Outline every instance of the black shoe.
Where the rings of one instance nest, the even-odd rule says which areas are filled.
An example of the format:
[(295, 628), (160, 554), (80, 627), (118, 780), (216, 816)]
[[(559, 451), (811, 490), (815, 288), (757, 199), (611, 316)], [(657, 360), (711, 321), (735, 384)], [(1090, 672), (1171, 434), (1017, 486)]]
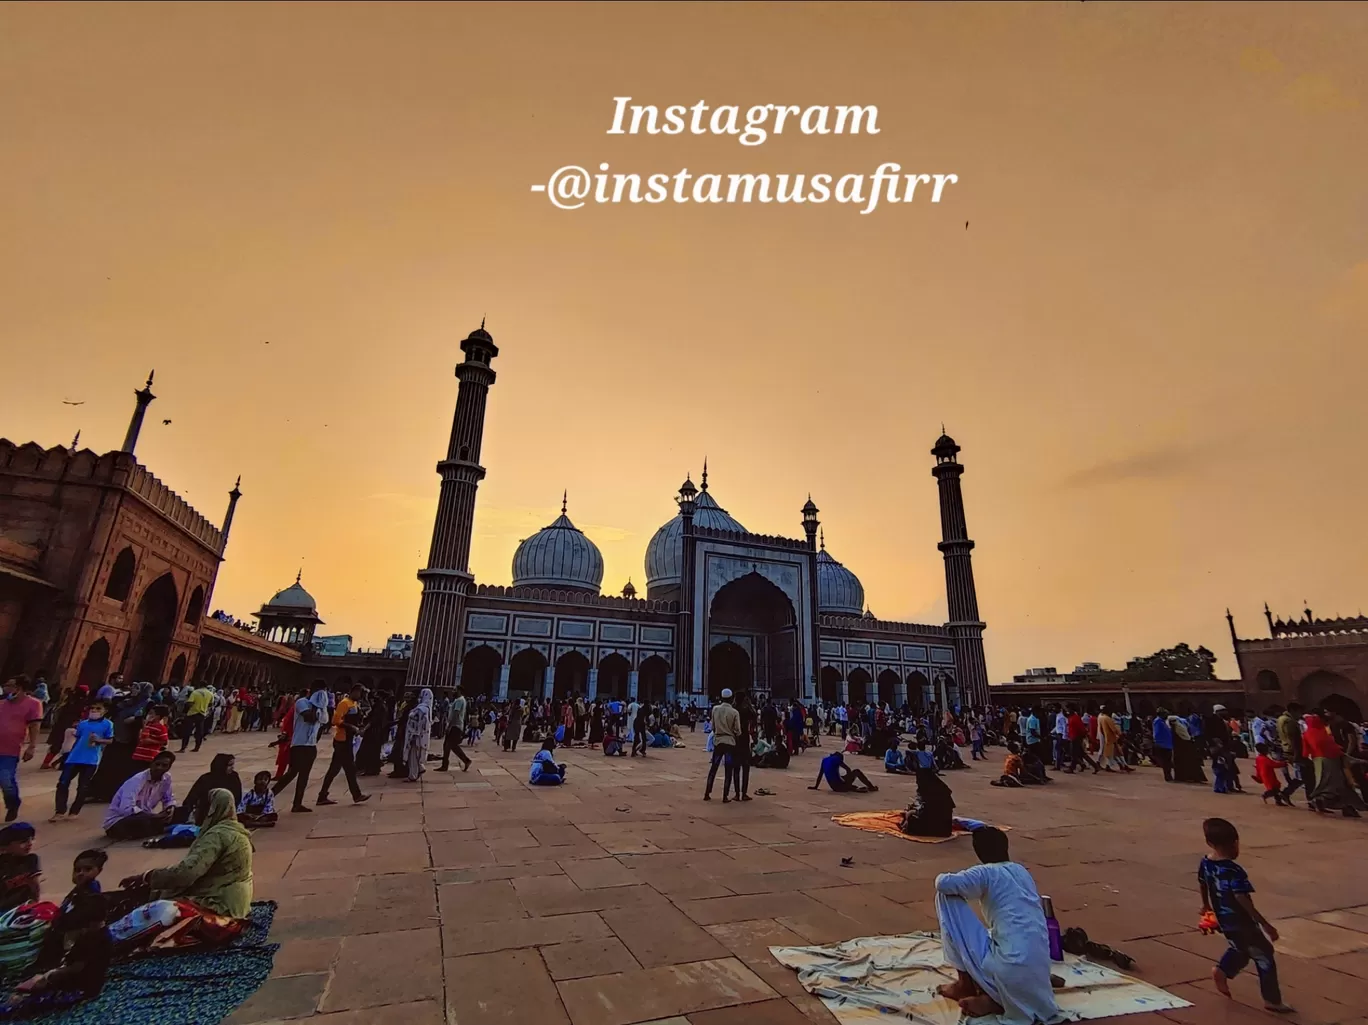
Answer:
[(353, 804), (360, 804), (370, 800), (371, 795), (367, 794), (362, 794), (353, 798)]
[(314, 809), (303, 805), (293, 806), (291, 810), (294, 813), (312, 813)]
[(335, 805), (339, 803), (325, 796), (320, 796), (316, 802), (316, 806), (328, 806)]
[(6, 823), (14, 822), (18, 816), (18, 808), (7, 809), (5, 820)]

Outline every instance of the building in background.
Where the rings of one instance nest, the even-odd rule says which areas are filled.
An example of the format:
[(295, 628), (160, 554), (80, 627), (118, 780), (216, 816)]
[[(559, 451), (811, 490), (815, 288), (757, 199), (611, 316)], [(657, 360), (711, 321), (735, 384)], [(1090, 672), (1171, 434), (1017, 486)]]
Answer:
[(1266, 603), (1263, 609), (1270, 633), (1266, 638), (1239, 638), (1232, 614), (1227, 609), (1227, 621), (1242, 680), (1245, 699), (1251, 709), (1262, 710), (1272, 704), (1286, 705), (1294, 700), (1309, 708), (1320, 706), (1340, 712), (1354, 721), (1362, 721), (1362, 711), (1368, 707), (1368, 616), (1316, 619), (1308, 607), (1300, 618), (1275, 618)]
[(809, 499), (798, 512), (803, 538), (752, 533), (716, 500), (705, 465), (698, 485), (686, 478), (674, 499), (678, 511), (655, 532), (645, 551), (646, 592), (643, 598), (629, 581), (619, 595), (602, 595), (603, 561), (597, 546), (570, 519), (564, 494), (559, 516), (519, 546), (513, 558), (511, 586), (477, 584), (468, 567), (478, 484), (486, 474), (480, 460), (485, 412), (499, 348), (483, 325), (460, 343), (466, 359), (457, 366), (458, 396), (446, 456), (438, 465), (441, 487), (428, 566), (418, 573), (423, 589), (408, 685), (443, 690), (460, 684), (468, 695), (609, 696), (702, 703), (727, 688), (777, 697), (961, 706), (987, 701), (987, 676), (960, 484), (959, 446), (944, 433), (932, 448), (940, 501), (949, 621), (941, 626), (880, 621), (866, 606), (859, 578), (826, 551), (816, 505)]

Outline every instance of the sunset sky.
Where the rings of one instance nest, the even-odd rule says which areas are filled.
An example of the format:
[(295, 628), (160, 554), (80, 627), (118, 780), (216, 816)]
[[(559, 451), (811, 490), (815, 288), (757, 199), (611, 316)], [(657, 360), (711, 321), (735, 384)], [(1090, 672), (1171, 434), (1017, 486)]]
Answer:
[[(244, 618), (301, 569), (327, 626), (367, 647), (413, 628), (454, 397), (458, 342), (485, 317), (500, 349), (487, 420), (472, 569), (481, 582), (508, 583), (516, 543), (556, 517), (565, 488), (571, 517), (604, 551), (606, 593), (644, 583), (643, 548), (706, 455), (714, 497), (752, 531), (801, 536), (799, 510), (810, 492), (820, 509), (829, 551), (857, 572), (880, 618), (941, 623), (945, 602), (931, 446), (943, 424), (963, 447), (965, 499), (992, 681), (1041, 665), (1110, 664), (1183, 640), (1213, 648), (1222, 677), (1235, 674), (1223, 615), (1229, 605), (1244, 635), (1258, 635), (1265, 599), (1280, 613), (1354, 614), (1368, 602), (1368, 61), (1368, 6), (1120, 4), (1058, 2), (1019, 6), (787, 5), (3, 5), (0, 14), (0, 437), (114, 450), (150, 368), (156, 392), (138, 458), (217, 524), (238, 473), (244, 490), (213, 604)], [(561, 211), (529, 189), (563, 164), (630, 172), (871, 173), (881, 163), (960, 177), (941, 202), (879, 207), (628, 205)], [(606, 135), (619, 95), (647, 104), (877, 104), (879, 135), (778, 136), (751, 148), (731, 137)]]

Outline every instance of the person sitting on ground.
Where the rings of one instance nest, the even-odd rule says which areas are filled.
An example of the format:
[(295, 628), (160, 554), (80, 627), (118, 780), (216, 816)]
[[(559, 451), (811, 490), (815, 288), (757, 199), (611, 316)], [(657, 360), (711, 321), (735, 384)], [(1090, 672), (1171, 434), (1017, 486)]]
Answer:
[(175, 760), (175, 753), (163, 750), (153, 761), (148, 769), (134, 775), (121, 785), (110, 804), (103, 823), (105, 834), (114, 840), (127, 840), (158, 836), (171, 824), (176, 805), (171, 777), (169, 771)]
[(39, 900), (41, 873), (39, 857), (31, 851), (37, 831), (27, 822), (13, 822), (0, 829), (0, 912), (7, 911), (29, 902)]
[(935, 767), (944, 770), (968, 769), (949, 733), (942, 733), (938, 742), (934, 757)]
[(953, 836), (954, 823), (953, 812), (955, 806), (950, 788), (934, 770), (919, 768), (916, 772), (916, 795), (905, 811), (901, 826), (902, 831), (908, 835), (938, 838)]
[(261, 770), (254, 776), (253, 789), (242, 795), (237, 811), (239, 821), (247, 828), (262, 828), (276, 826), (278, 819), (278, 815), (274, 807), (271, 787), (272, 775), (269, 770)]
[(833, 792), (876, 792), (879, 788), (870, 782), (862, 771), (845, 766), (842, 752), (835, 752), (822, 758), (816, 783), (808, 789), (818, 790), (824, 778)]
[(603, 754), (607, 756), (626, 756), (623, 743), (615, 723), (609, 723), (605, 728), (602, 742)]
[(198, 777), (173, 816), (173, 823), (200, 825), (207, 809), (208, 796), (214, 789), (226, 789), (234, 796), (235, 808), (242, 798), (242, 782), (235, 770), (235, 757), (231, 753), (221, 752), (213, 757), (207, 772)]
[[(1047, 927), (1038, 891), (1028, 870), (1010, 860), (1007, 834), (993, 827), (984, 827), (972, 832), (974, 850), (981, 863), (963, 871), (939, 875), (935, 882), (936, 902), (945, 962), (958, 971), (958, 981), (938, 987), (939, 995), (957, 1002), (966, 1017), (981, 1017), (996, 1014), (1001, 1025), (1052, 1025), (1064, 1019), (1054, 998)], [(978, 901), (982, 909), (982, 922), (970, 902)]]
[(756, 742), (752, 752), (752, 764), (758, 768), (783, 770), (788, 768), (790, 761), (790, 753), (781, 737), (772, 742), (760, 737)]
[(1008, 753), (1004, 761), (1003, 771), (999, 779), (990, 781), (990, 785), (1001, 787), (1016, 788), (1023, 787), (1025, 784), (1022, 778), (1024, 763), (1017, 744), (1009, 741), (1008, 748)]
[(253, 892), (253, 845), (247, 829), (237, 820), (232, 796), (227, 790), (216, 790), (210, 793), (208, 808), (198, 836), (178, 864), (126, 878), (120, 883), (125, 896), (146, 901), (108, 927), (112, 939), (123, 950), (140, 947), (188, 915), (217, 916), (235, 920), (245, 919), (250, 911)]
[(1051, 782), (1044, 763), (1038, 755), (1036, 750), (1029, 746), (1022, 752), (1022, 766), (1021, 781), (1027, 785), (1042, 785)]
[(48, 934), (32, 974), (16, 986), (14, 991), (0, 1006), (0, 1020), (34, 1016), (62, 1010), (98, 996), (104, 987), (111, 958), (111, 941), (106, 925), (105, 898), (97, 892), (72, 892)]
[(561, 785), (565, 780), (567, 765), (556, 763), (552, 754), (556, 745), (555, 740), (551, 737), (547, 737), (532, 759), (529, 782), (533, 785), (548, 786)]
[(899, 747), (899, 738), (894, 734), (889, 740), (889, 745), (884, 757), (885, 772), (897, 774), (910, 774), (912, 770), (907, 767), (904, 757)]
[(935, 757), (929, 749), (929, 741), (922, 740), (918, 742), (915, 750), (909, 747), (905, 761), (909, 769), (914, 771), (918, 769), (937, 769)]

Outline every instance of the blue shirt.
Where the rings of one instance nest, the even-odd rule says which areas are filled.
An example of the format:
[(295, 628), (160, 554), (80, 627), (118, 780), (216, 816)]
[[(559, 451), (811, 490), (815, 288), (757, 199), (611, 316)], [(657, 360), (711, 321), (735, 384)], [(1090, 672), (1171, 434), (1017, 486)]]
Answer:
[(884, 764), (887, 769), (898, 770), (903, 767), (903, 757), (900, 751), (895, 748), (890, 748), (885, 755)]
[(1203, 857), (1198, 867), (1198, 882), (1214, 912), (1222, 932), (1227, 936), (1257, 927), (1247, 911), (1234, 900), (1236, 895), (1253, 893), (1254, 889), (1244, 869), (1234, 860)]
[(1172, 750), (1174, 744), (1172, 731), (1165, 719), (1157, 716), (1153, 721), (1152, 730), (1154, 745), (1162, 749)]
[(838, 786), (844, 781), (841, 771), (843, 760), (841, 753), (834, 753), (823, 757), (821, 764), (821, 771), (823, 776), (831, 786)]
[(1040, 721), (1034, 714), (1027, 718), (1025, 725), (1025, 736), (1027, 744), (1032, 744), (1039, 743), (1041, 738), (1041, 726)]
[(113, 739), (113, 724), (107, 718), (98, 720), (84, 719), (76, 727), (74, 746), (67, 756), (64, 765), (98, 765), (102, 754), (101, 746), (94, 743), (94, 739)]

